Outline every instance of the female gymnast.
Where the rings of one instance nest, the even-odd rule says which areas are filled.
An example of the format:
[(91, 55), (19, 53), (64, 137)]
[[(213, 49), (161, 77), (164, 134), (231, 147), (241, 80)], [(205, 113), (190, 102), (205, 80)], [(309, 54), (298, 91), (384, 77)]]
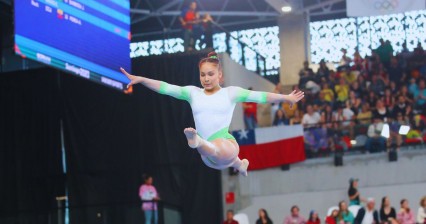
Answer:
[(199, 64), (201, 88), (194, 86), (186, 86), (182, 87), (143, 77), (131, 75), (122, 68), (119, 69), (131, 80), (127, 87), (140, 83), (150, 89), (161, 94), (168, 95), (178, 99), (187, 101), (191, 107), (195, 123), (196, 129), (190, 127), (184, 129), (184, 133), (191, 148), (196, 148), (201, 156), (204, 163), (209, 167), (216, 169), (221, 169), (232, 167), (238, 170), (242, 175), (247, 176), (247, 169), (250, 162), (246, 159), (240, 160), (238, 156), (239, 152), (239, 146), (234, 138), (228, 131), (236, 103), (241, 102), (272, 103), (283, 102), (296, 103), (304, 97), (304, 93), (300, 91), (294, 91), (288, 95), (254, 91), (247, 90), (239, 87), (231, 86), (223, 88), (219, 84), (223, 76), (221, 64), (217, 55), (215, 52), (210, 52), (207, 57), (200, 60)]

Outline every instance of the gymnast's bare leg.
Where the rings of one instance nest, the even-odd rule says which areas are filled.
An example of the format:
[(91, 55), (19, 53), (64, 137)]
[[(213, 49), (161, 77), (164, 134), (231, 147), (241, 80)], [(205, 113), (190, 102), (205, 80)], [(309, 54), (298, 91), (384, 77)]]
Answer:
[(238, 157), (239, 150), (239, 146), (235, 141), (226, 139), (216, 139), (210, 142), (201, 138), (193, 127), (184, 129), (184, 133), (188, 141), (188, 145), (192, 148), (196, 148), (200, 154), (205, 164), (210, 167), (216, 169), (224, 169), (230, 167), (237, 169), (243, 176), (247, 176), (247, 169), (250, 162), (246, 159), (240, 160)]

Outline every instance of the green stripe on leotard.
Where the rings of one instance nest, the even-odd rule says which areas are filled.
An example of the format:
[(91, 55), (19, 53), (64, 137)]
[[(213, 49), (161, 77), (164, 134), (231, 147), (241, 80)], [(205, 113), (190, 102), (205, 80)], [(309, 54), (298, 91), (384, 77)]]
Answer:
[(182, 87), (174, 85), (169, 84), (165, 82), (161, 82), (160, 84), (160, 88), (158, 92), (161, 94), (168, 95), (176, 98), (181, 100), (190, 101), (190, 91), (188, 87)]
[(246, 102), (247, 99), (250, 93), (250, 90), (244, 89), (240, 89), (242, 90), (238, 91), (236, 98), (236, 101), (239, 102)]
[(237, 102), (250, 102), (263, 103), (267, 103), (267, 92), (253, 91), (245, 89), (239, 88), (241, 89), (237, 92), (235, 100)]
[(228, 139), (236, 141), (236, 140), (229, 132), (229, 128), (227, 127), (225, 128), (224, 128), (218, 131), (212, 135), (206, 140), (208, 141), (212, 141), (218, 139)]

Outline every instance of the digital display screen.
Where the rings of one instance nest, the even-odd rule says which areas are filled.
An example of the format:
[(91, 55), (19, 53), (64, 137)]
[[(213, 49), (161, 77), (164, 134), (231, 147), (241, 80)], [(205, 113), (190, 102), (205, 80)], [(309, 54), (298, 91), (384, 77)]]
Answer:
[(15, 29), (15, 53), (23, 57), (38, 61), (87, 79), (95, 81), (124, 91), (129, 80), (119, 71), (120, 66), (129, 71), (131, 70), (130, 50), (130, 4), (129, 0), (14, 0)]

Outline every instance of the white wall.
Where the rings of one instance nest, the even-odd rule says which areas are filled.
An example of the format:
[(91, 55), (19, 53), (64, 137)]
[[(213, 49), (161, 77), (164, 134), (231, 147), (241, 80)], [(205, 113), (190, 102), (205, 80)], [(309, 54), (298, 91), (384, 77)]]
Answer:
[(224, 209), (234, 209), (248, 214), (252, 223), (257, 216), (258, 208), (266, 208), (275, 222), (282, 222), (284, 215), (288, 214), (291, 206), (297, 204), (301, 209), (302, 214), (306, 216), (311, 209), (316, 209), (323, 218), (327, 209), (342, 200), (347, 200), (348, 181), (350, 177), (360, 178), (359, 187), (362, 197), (374, 197), (379, 202), (384, 195), (389, 195), (394, 207), (399, 207), (399, 200), (403, 198), (410, 200), (413, 209), (417, 209), (418, 203), (421, 196), (426, 195), (426, 149), (405, 151), (399, 153), (399, 158), (397, 162), (388, 162), (387, 154), (383, 153), (377, 154), (355, 155), (344, 157), (344, 167), (335, 167), (332, 158), (315, 159), (292, 165), (290, 171), (283, 171), (278, 168), (249, 172), (249, 177), (231, 177), (224, 171), (222, 175), (223, 192), (235, 191), (237, 203), (230, 205), (224, 205)]
[[(274, 90), (275, 85), (271, 82), (263, 78), (257, 74), (253, 72), (248, 70), (243, 66), (233, 61), (227, 53), (222, 53), (220, 56), (223, 68), (224, 78), (224, 86), (238, 86), (244, 88), (253, 87), (254, 90), (261, 91), (266, 91), (270, 92)], [(241, 104), (237, 104), (237, 105), (234, 111), (233, 119), (231, 123), (230, 130), (237, 130), (244, 129), (245, 127), (243, 119), (243, 112)], [(260, 126), (264, 126), (271, 123), (270, 118), (270, 109), (269, 105), (258, 105), (258, 119)]]

